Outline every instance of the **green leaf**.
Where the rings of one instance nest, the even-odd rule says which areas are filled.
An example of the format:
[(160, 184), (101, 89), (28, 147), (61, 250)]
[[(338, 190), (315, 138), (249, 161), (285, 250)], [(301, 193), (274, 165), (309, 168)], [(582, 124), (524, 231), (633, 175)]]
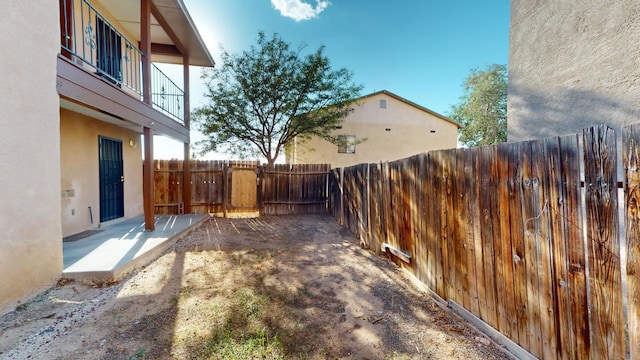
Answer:
[(313, 135), (325, 136), (342, 122), (343, 118), (352, 111), (353, 101), (359, 96), (362, 86), (352, 83), (353, 73), (344, 68), (332, 70), (329, 59), (324, 55), (324, 46), (311, 53), (303, 56), (304, 45), (294, 49), (277, 34), (268, 39), (263, 32), (259, 32), (256, 44), (239, 54), (231, 54), (222, 49), (222, 65), (217, 69), (203, 71), (202, 78), (207, 88), (205, 96), (209, 103), (194, 110), (192, 117), (197, 128), (205, 135), (205, 140), (196, 143), (197, 152), (203, 154), (209, 151), (223, 151), (241, 157), (263, 156), (269, 164), (273, 163), (280, 153), (296, 136)]

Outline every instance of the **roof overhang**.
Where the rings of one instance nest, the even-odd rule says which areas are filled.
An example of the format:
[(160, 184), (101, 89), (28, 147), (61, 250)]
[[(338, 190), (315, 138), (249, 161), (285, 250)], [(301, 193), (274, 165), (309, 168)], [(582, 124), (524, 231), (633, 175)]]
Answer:
[(211, 55), (207, 49), (197, 29), (182, 0), (151, 0), (159, 15), (170, 28), (177, 38), (181, 40), (181, 45), (189, 56), (189, 64), (198, 66), (213, 67), (215, 63)]
[[(183, 64), (183, 55), (188, 56), (189, 65), (208, 67), (213, 67), (215, 63), (200, 35), (182, 0), (150, 0), (152, 9), (151, 26), (152, 61), (164, 63)], [(140, 2), (128, 0), (104, 0), (100, 2), (133, 37), (141, 39), (140, 24)]]

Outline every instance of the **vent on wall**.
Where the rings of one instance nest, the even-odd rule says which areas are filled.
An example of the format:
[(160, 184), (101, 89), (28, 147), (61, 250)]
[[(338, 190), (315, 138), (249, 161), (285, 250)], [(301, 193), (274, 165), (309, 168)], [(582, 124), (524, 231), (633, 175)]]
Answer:
[(386, 100), (383, 99), (379, 101), (379, 107), (382, 108), (386, 108)]

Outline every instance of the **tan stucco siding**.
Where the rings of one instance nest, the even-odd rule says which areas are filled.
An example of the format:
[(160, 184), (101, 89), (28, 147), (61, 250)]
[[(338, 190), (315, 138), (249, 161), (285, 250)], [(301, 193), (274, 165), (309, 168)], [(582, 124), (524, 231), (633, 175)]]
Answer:
[(578, 132), (584, 128), (604, 123), (619, 131), (622, 125), (638, 121), (640, 117), (640, 48), (638, 44), (640, 40), (640, 6), (637, 0), (604, 1), (544, 0), (539, 1), (511, 0), (511, 15), (508, 100), (508, 142), (563, 135)]
[[(457, 126), (436, 116), (384, 94), (380, 94), (365, 99), (355, 106), (355, 110), (343, 121), (342, 128), (335, 130), (334, 135), (355, 135), (356, 141), (365, 140), (355, 146), (355, 153), (338, 153), (338, 146), (329, 142), (315, 137), (304, 143), (297, 141), (295, 145), (295, 159), (289, 156), (287, 161), (298, 163), (329, 163), (334, 167), (340, 167), (364, 163), (371, 163), (396, 160), (432, 150), (453, 148), (457, 147)], [(380, 100), (386, 100), (386, 108), (380, 108)]]
[[(60, 126), (61, 142), (61, 193), (73, 195), (63, 197), (61, 203), (62, 231), (64, 236), (75, 234), (84, 230), (97, 227), (100, 222), (99, 173), (99, 136), (121, 141), (123, 152), (123, 168), (125, 180), (124, 187), (124, 202), (125, 218), (136, 216), (143, 213), (142, 184), (142, 158), (140, 144), (140, 135), (133, 131), (115, 126), (66, 109), (61, 109), (61, 122)], [(138, 145), (135, 147), (129, 146), (129, 140), (133, 140)], [(89, 211), (91, 206), (93, 225)]]
[(3, 11), (5, 15), (0, 23), (0, 46), (6, 50), (0, 52), (0, 77), (2, 81), (2, 93), (0, 97), (0, 122), (2, 129), (0, 140), (0, 162), (4, 169), (0, 181), (2, 196), (0, 203), (0, 271), (2, 277), (0, 284), (0, 313), (14, 309), (19, 302), (33, 296), (47, 286), (54, 284), (62, 272), (62, 240), (60, 222), (60, 207), (59, 104), (56, 89), (56, 55), (59, 49), (59, 29), (58, 2), (46, 0), (12, 1), (3, 3)]

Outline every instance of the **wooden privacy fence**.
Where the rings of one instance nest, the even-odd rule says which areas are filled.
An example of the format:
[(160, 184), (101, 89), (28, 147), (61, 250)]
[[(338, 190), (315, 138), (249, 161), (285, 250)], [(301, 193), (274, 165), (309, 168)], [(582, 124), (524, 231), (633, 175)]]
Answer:
[[(329, 164), (290, 165), (286, 164), (276, 164), (271, 169), (255, 161), (190, 160), (191, 209), (195, 213), (210, 213), (225, 214), (229, 212), (259, 211), (264, 214), (288, 214), (325, 213), (327, 209), (327, 200)], [(184, 210), (184, 160), (155, 160), (154, 166), (155, 194), (155, 214), (181, 214)]]
[[(388, 163), (359, 165), (342, 169), (333, 169), (330, 176), (330, 212), (361, 239), (362, 244), (378, 251), (386, 251), (399, 264), (407, 269), (435, 293), (453, 305), (462, 307), (537, 357), (545, 359), (622, 359), (626, 355), (618, 209), (617, 151), (614, 131), (604, 126), (584, 129), (582, 134), (518, 143), (510, 143), (478, 148), (435, 151)], [(628, 338), (631, 357), (640, 360), (640, 299), (638, 267), (640, 263), (640, 176), (638, 169), (640, 158), (640, 131), (630, 126), (623, 133), (627, 205), (628, 287)]]
[(262, 167), (261, 197), (262, 213), (274, 215), (285, 214), (314, 214), (327, 212), (328, 190), (328, 178), (331, 164), (277, 164), (271, 169)]

